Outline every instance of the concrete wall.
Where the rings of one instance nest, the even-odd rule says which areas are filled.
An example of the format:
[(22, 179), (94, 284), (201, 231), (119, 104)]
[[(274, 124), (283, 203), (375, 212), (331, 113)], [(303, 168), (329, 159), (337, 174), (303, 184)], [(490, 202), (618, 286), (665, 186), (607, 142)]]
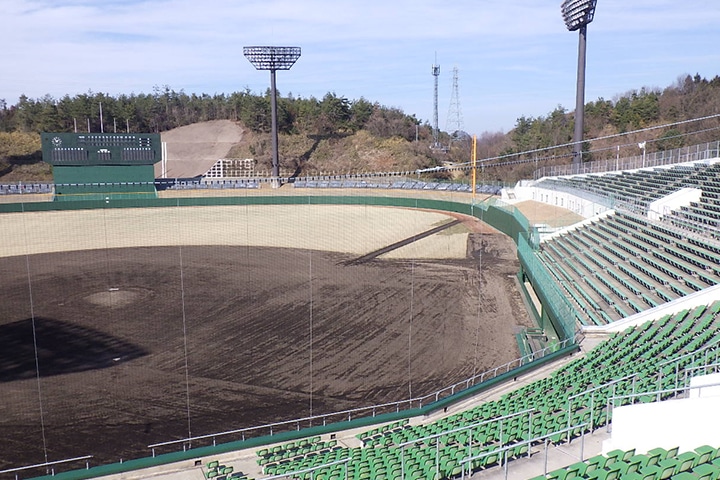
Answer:
[(685, 309), (690, 309), (702, 305), (709, 305), (720, 298), (720, 284), (702, 290), (666, 303), (661, 304), (656, 307), (643, 311), (614, 322), (610, 324), (601, 326), (583, 326), (582, 329), (586, 335), (599, 334), (606, 334), (614, 332), (621, 332), (630, 327), (641, 325), (646, 322), (652, 320), (656, 320), (667, 314), (673, 314)]
[[(592, 194), (586, 193), (584, 197), (570, 193), (553, 189), (541, 188), (534, 186), (534, 182), (519, 182), (512, 190), (517, 201), (521, 201), (532, 200), (568, 209), (586, 218), (595, 216), (609, 210), (608, 200), (598, 197), (594, 200)], [(502, 194), (507, 196), (507, 192), (503, 190)]]
[[(612, 437), (603, 443), (603, 453), (618, 449), (627, 450), (635, 447), (637, 453), (644, 453), (653, 448), (660, 447), (667, 449), (679, 446), (679, 452), (688, 451), (703, 445), (720, 445), (720, 417), (717, 413), (720, 408), (720, 398), (717, 385), (713, 388), (707, 387), (697, 390), (690, 398), (618, 407), (613, 410), (612, 429)], [(720, 384), (720, 373), (695, 378), (691, 384), (703, 383)]]
[(661, 220), (663, 216), (669, 214), (672, 210), (676, 210), (683, 206), (689, 206), (691, 202), (698, 202), (702, 195), (702, 190), (695, 188), (684, 188), (678, 191), (650, 203), (647, 215), (650, 220)]

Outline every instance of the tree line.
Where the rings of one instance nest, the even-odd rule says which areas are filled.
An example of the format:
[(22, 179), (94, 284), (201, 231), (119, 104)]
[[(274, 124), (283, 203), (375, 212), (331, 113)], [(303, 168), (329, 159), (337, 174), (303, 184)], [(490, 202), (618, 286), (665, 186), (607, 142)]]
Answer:
[[(0, 131), (41, 132), (159, 132), (198, 122), (223, 119), (241, 122), (245, 127), (260, 133), (269, 131), (271, 127), (270, 92), (260, 95), (254, 94), (248, 90), (229, 94), (190, 94), (165, 86), (154, 88), (151, 94), (124, 94), (113, 96), (107, 94), (90, 92), (72, 96), (66, 95), (59, 99), (48, 95), (35, 99), (22, 95), (16, 105), (8, 105), (5, 100), (0, 100)], [(421, 124), (415, 117), (395, 108), (385, 107), (362, 98), (353, 101), (330, 92), (322, 98), (297, 98), (290, 95), (278, 97), (278, 128), (281, 133), (318, 135), (351, 134), (365, 128), (375, 136), (386, 138), (397, 136), (410, 140), (415, 139), (416, 127)], [(102, 108), (102, 126), (100, 114)]]
[[(600, 98), (585, 105), (584, 137), (589, 139), (613, 136), (650, 127), (673, 124), (687, 120), (707, 117), (720, 113), (720, 76), (708, 80), (698, 75), (684, 75), (671, 85), (663, 89), (646, 87), (624, 93), (611, 100)], [(648, 151), (666, 150), (718, 140), (718, 118), (705, 121), (674, 125), (661, 129), (635, 134), (623, 139), (614, 138), (584, 143), (583, 161), (589, 161), (614, 157), (618, 154), (614, 148), (620, 143), (628, 143), (628, 153), (633, 155), (631, 146), (637, 141), (648, 141)], [(496, 154), (507, 155), (540, 149), (572, 142), (574, 127), (574, 112), (569, 112), (561, 105), (545, 116), (535, 117), (521, 116), (503, 142), (494, 141), (499, 148)], [(567, 147), (564, 152), (569, 155), (571, 148)], [(525, 154), (526, 158), (536, 154)]]
[[(152, 93), (111, 95), (91, 92), (57, 99), (49, 95), (35, 99), (23, 96), (12, 106), (0, 98), (0, 132), (36, 134), (43, 131), (73, 132), (101, 132), (99, 106), (103, 111), (103, 131), (108, 132), (160, 132), (197, 122), (224, 119), (241, 122), (246, 128), (261, 134), (269, 133), (271, 121), (269, 92), (254, 94), (248, 90), (226, 94), (190, 94), (166, 86), (153, 88)], [(637, 142), (647, 141), (647, 152), (665, 150), (717, 140), (720, 124), (717, 117), (699, 122), (681, 123), (686, 120), (720, 114), (720, 76), (708, 80), (698, 75), (683, 75), (667, 88), (645, 87), (620, 94), (611, 100), (601, 98), (587, 103), (585, 111), (585, 139), (609, 138), (584, 142), (583, 161), (638, 155)], [(439, 164), (443, 160), (435, 150), (431, 154), (417, 149), (413, 141), (429, 145), (432, 134), (430, 126), (396, 108), (386, 107), (362, 98), (354, 100), (329, 92), (320, 99), (278, 95), (278, 127), (281, 134), (321, 138), (342, 138), (363, 131), (378, 139), (396, 139), (407, 143), (407, 152), (423, 158), (414, 162)], [(543, 149), (572, 142), (575, 113), (559, 106), (545, 116), (520, 116), (510, 132), (485, 132), (478, 136), (477, 154), (479, 159), (498, 158), (503, 167), (495, 167), (492, 172), (493, 180), (513, 181), (528, 177), (537, 165), (529, 161), (539, 159), (545, 164), (569, 163), (572, 148), (568, 146), (545, 153)], [(454, 142), (444, 156), (445, 160), (465, 162), (470, 158), (470, 146), (466, 136), (463, 142)], [(672, 123), (677, 125), (618, 138), (618, 134)], [(39, 158), (26, 148), (8, 146), (5, 150), (13, 148), (17, 155)], [(450, 134), (441, 131), (441, 143), (450, 143)], [(0, 144), (0, 158), (5, 149)]]

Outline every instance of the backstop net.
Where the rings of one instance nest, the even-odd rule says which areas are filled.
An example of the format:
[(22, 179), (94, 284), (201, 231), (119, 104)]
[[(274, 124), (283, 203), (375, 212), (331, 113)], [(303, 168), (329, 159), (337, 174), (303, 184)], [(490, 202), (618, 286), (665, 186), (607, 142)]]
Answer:
[[(512, 277), (519, 269), (512, 239), (448, 208), (432, 211), (431, 197), (393, 199), (391, 194), (332, 197), (295, 194), (290, 190), (269, 195), (261, 189), (213, 193), (166, 192), (153, 199), (108, 198), (66, 202), (22, 198), (0, 204), (0, 393), (3, 403), (0, 419), (0, 470), (91, 455), (90, 466), (151, 455), (153, 445), (163, 452), (244, 438), (371, 413), (361, 407), (388, 403), (393, 410), (430, 402), (439, 389), (515, 359), (519, 354), (514, 335), (519, 327), (532, 326)], [(469, 212), (468, 195), (445, 193), (441, 202)]]

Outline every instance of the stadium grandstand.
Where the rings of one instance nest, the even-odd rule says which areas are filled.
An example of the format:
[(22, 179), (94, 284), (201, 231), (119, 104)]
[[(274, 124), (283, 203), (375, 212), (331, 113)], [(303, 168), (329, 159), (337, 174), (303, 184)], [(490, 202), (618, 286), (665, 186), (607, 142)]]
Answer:
[[(537, 176), (511, 187), (414, 180), (411, 172), (385, 176), (293, 179), (292, 190), (299, 200), (346, 204), (353, 201), (335, 199), (347, 189), (361, 189), (388, 200), (387, 206), (404, 206), (420, 192), (453, 193), (452, 202), (439, 197), (413, 206), (457, 212), (477, 217), (513, 239), (521, 266), (518, 276), (537, 327), (524, 332), (527, 356), (491, 374), (475, 377), (418, 402), (368, 410), (364, 414), (344, 413), (331, 421), (299, 419), (252, 431), (230, 432), (241, 439), (229, 440), (228, 432), (149, 445), (147, 457), (98, 466), (85, 457), (4, 470), (0, 474), (19, 479), (46, 472), (48, 478), (75, 479), (110, 476), (114, 478), (251, 479), (295, 478), (321, 480), (497, 478), (532, 479), (716, 479), (720, 477), (720, 396), (720, 142), (665, 153), (662, 159), (642, 158), (643, 164), (606, 162), (606, 166), (587, 165), (587, 171)], [(156, 191), (194, 191), (262, 190), (264, 179), (158, 179)], [(531, 223), (512, 205), (529, 200), (566, 209), (583, 220), (561, 228)], [(50, 185), (0, 186), (0, 194), (7, 196), (26, 194), (52, 196)], [(13, 203), (3, 203), (0, 212), (18, 212)], [(543, 338), (539, 344), (530, 340), (534, 333)], [(24, 203), (22, 211), (41, 208)]]

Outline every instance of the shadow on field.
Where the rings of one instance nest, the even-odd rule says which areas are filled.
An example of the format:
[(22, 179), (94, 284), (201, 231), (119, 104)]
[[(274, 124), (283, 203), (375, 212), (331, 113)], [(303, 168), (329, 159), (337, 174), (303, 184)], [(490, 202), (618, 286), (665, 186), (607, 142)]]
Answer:
[(37, 377), (36, 364), (35, 343), (37, 343), (37, 363), (41, 377), (51, 376), (106, 368), (147, 355), (149, 353), (142, 348), (131, 343), (93, 329), (49, 318), (35, 317), (33, 330), (33, 319), (27, 319), (0, 326), (0, 382), (9, 382)]

